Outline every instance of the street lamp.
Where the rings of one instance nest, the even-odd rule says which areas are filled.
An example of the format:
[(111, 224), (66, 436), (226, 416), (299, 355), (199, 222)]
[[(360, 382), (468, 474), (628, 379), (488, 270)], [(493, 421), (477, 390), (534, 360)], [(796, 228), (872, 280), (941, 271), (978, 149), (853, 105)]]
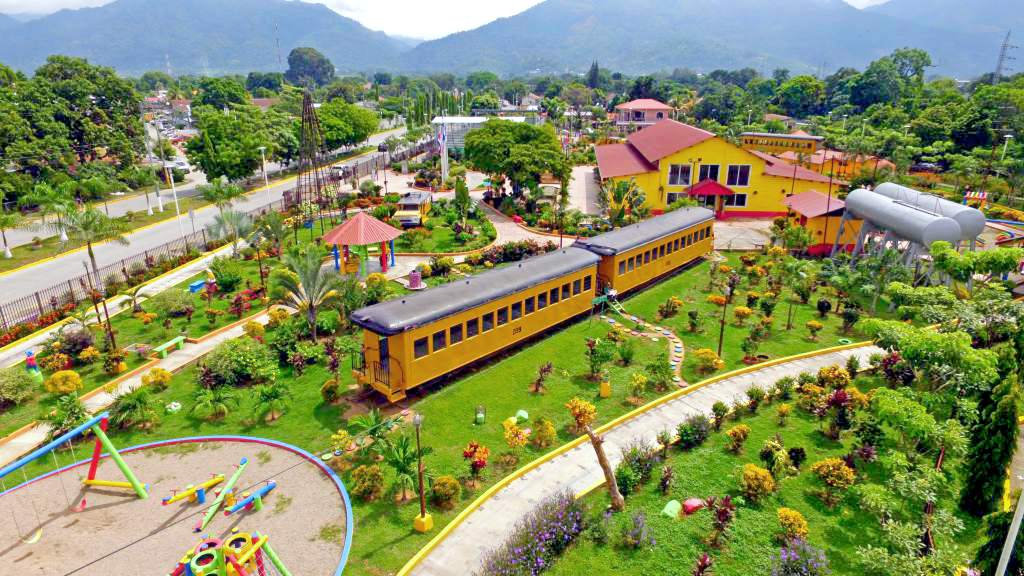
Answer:
[(416, 433), (416, 442), (418, 469), (418, 483), (420, 507), (420, 514), (414, 520), (414, 529), (422, 533), (431, 530), (433, 526), (433, 522), (432, 518), (426, 511), (425, 503), (424, 480), (424, 467), (422, 461), (422, 453), (420, 441), (420, 431), (424, 417), (421, 413), (417, 413), (413, 418), (413, 422)]
[(844, 113), (843, 118), (843, 124), (842, 128), (844, 132), (846, 131), (848, 115)]
[(257, 149), (261, 152), (261, 161), (264, 183), (264, 188), (266, 192), (267, 200), (268, 208), (272, 202), (268, 179), (265, 156), (266, 146), (261, 146)]
[(717, 355), (721, 358), (724, 339), (724, 332), (726, 321), (726, 316), (728, 305), (731, 300), (732, 290), (731, 286), (726, 286), (724, 290), (726, 301), (722, 306), (722, 315), (720, 319), (720, 332), (717, 350)]
[(1013, 136), (1012, 134), (1006, 134), (1004, 137), (1004, 145), (1001, 156), (1000, 162), (1005, 161), (1005, 157), (1007, 152), (1008, 145)]
[(176, 217), (178, 224), (180, 236), (185, 239), (185, 233), (181, 218), (180, 208), (174, 180), (173, 171), (164, 164), (164, 170), (172, 190), (172, 196), (174, 201), (176, 213)]
[(378, 152), (384, 153), (385, 162), (383, 176), (385, 196), (387, 196), (388, 192), (387, 172), (389, 167), (389, 148), (386, 142), (381, 142), (378, 146)]

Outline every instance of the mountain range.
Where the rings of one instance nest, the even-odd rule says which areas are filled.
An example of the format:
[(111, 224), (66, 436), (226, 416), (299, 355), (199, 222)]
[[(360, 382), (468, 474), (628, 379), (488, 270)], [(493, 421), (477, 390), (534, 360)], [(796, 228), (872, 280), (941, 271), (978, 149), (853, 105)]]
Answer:
[(635, 0), (625, 3), (609, 0), (547, 0), (519, 14), (435, 40), (419, 42), (374, 31), (319, 4), (281, 0), (117, 0), (102, 7), (65, 10), (23, 23), (0, 14), (0, 61), (26, 71), (34, 70), (51, 53), (77, 55), (133, 76), (147, 70), (212, 74), (285, 69), (287, 53), (295, 46), (313, 46), (328, 56), (341, 72), (386, 70), (415, 72), (491, 70), (501, 74), (583, 72), (595, 59), (607, 68), (633, 74), (686, 67), (697, 70), (750, 67), (766, 72), (781, 66), (796, 72), (829, 72), (841, 66), (861, 67), (897, 48), (908, 46), (930, 51), (936, 72), (969, 77), (991, 70), (1006, 30), (1015, 27), (1024, 36), (1024, 4), (1019, 0), (894, 0), (859, 11), (842, 0)]

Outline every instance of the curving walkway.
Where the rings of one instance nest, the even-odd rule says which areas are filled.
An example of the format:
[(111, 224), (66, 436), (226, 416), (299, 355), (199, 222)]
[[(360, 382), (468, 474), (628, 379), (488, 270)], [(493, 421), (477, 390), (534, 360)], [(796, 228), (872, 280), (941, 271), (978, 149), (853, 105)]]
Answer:
[[(536, 503), (551, 495), (567, 490), (580, 494), (602, 483), (603, 475), (589, 442), (582, 442), (509, 482), (468, 515), (413, 567), (406, 566), (399, 574), (439, 576), (463, 576), (479, 569), (482, 558), (488, 551), (501, 543), (517, 521), (530, 511)], [(881, 350), (871, 345), (861, 345), (846, 349), (797, 358), (683, 390), (661, 404), (616, 423), (608, 430), (600, 430), (605, 439), (605, 449), (613, 467), (620, 459), (620, 448), (639, 436), (653, 442), (657, 433), (665, 429), (674, 430), (677, 424), (689, 415), (699, 413), (709, 414), (713, 403), (720, 400), (729, 403), (753, 384), (767, 386), (783, 376), (796, 375), (804, 371), (815, 371), (824, 366), (845, 363), (848, 356), (857, 355), (865, 365), (869, 355)]]

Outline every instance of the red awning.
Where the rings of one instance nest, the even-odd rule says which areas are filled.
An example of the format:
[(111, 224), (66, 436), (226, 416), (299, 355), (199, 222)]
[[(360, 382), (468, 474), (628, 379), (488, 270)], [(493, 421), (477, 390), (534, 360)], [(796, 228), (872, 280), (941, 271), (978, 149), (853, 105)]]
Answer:
[(325, 234), (323, 239), (326, 244), (348, 245), (353, 246), (374, 244), (392, 240), (401, 235), (403, 232), (375, 218), (364, 212), (358, 212), (353, 217)]
[(730, 196), (734, 194), (732, 190), (716, 181), (711, 179), (706, 179), (689, 188), (687, 192), (691, 196)]

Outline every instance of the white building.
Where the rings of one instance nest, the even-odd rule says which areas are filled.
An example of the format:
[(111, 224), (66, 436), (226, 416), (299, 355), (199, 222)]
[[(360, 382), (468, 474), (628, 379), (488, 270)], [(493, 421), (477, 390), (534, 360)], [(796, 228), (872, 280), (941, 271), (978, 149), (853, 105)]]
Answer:
[[(492, 117), (478, 116), (438, 116), (431, 120), (435, 139), (444, 125), (447, 135), (447, 148), (460, 150), (464, 149), (466, 134), (482, 125)], [(504, 116), (499, 119), (515, 122), (526, 122), (526, 116)]]

